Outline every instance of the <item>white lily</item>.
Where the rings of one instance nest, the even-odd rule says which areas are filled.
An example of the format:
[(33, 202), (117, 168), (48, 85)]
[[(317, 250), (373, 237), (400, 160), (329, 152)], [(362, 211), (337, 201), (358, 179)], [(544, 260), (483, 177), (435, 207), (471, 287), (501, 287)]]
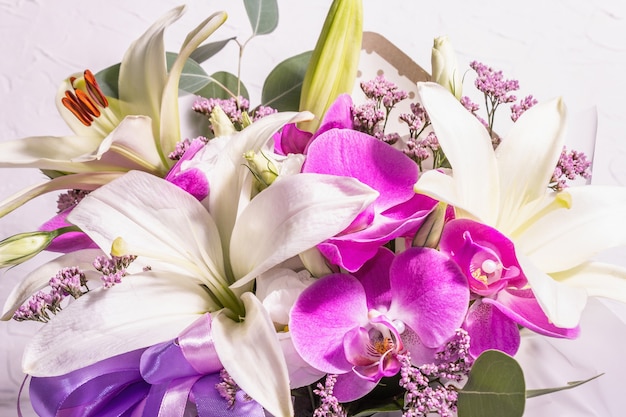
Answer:
[(600, 295), (626, 301), (626, 270), (593, 262), (592, 257), (605, 249), (626, 244), (626, 188), (593, 186), (571, 187), (560, 193), (548, 192), (548, 185), (563, 146), (565, 121), (565, 107), (560, 99), (535, 106), (526, 112), (514, 125), (508, 135), (494, 153), (489, 135), (483, 126), (445, 89), (433, 83), (422, 83), (418, 88), (422, 102), (429, 115), (440, 144), (452, 167), (452, 176), (439, 171), (430, 171), (423, 174), (415, 186), (416, 192), (423, 193), (455, 206), (457, 216), (473, 218), (499, 230), (513, 241), (525, 274), (543, 310), (555, 325), (567, 328), (577, 326), (588, 295)]
[(0, 216), (41, 194), (62, 188), (90, 190), (103, 184), (129, 170), (141, 170), (163, 177), (173, 163), (166, 158), (180, 138), (178, 114), (178, 85), (184, 63), (193, 51), (226, 20), (226, 13), (214, 13), (188, 35), (169, 73), (167, 72), (163, 37), (165, 28), (180, 18), (186, 9), (183, 5), (170, 11), (153, 24), (147, 31), (130, 46), (121, 63), (119, 77), (120, 101), (103, 95), (93, 75), (89, 72), (74, 75), (63, 82), (57, 94), (57, 106), (62, 117), (74, 132), (74, 136), (56, 137), (31, 137), (0, 143), (0, 167), (30, 167), (64, 174), (43, 184), (21, 192), (0, 203)]
[[(292, 415), (287, 367), (273, 323), (261, 302), (250, 292), (244, 292), (258, 275), (341, 231), (375, 198), (377, 193), (354, 179), (314, 174), (296, 174), (277, 181), (243, 206), (224, 219), (209, 213), (203, 205), (183, 190), (157, 177), (138, 171), (132, 171), (91, 193), (74, 209), (68, 220), (82, 229), (105, 251), (135, 254), (152, 269), (129, 276), (114, 288), (93, 290), (72, 303), (41, 329), (26, 349), (22, 365), (26, 373), (40, 376), (62, 374), (111, 356), (171, 339), (205, 312), (212, 312), (212, 335), (220, 361), (242, 389), (275, 416)], [(248, 143), (260, 133), (268, 135), (259, 143), (264, 144), (275, 130), (293, 115), (278, 115), (261, 124), (255, 123), (230, 140)], [(234, 195), (242, 195), (240, 189), (249, 189), (251, 178), (240, 183), (224, 176)], [(19, 305), (5, 306), (5, 316)], [(214, 185), (220, 189), (217, 178), (210, 186)], [(228, 253), (221, 249), (228, 242)]]

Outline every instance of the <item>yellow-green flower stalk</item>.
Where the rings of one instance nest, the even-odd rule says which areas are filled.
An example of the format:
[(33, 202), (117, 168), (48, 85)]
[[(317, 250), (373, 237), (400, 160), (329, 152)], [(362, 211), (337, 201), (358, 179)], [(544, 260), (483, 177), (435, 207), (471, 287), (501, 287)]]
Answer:
[(309, 64), (303, 83), (300, 101), (300, 111), (310, 111), (316, 116), (314, 120), (303, 122), (298, 126), (302, 129), (313, 132), (317, 129), (326, 111), (336, 98), (343, 93), (351, 93), (356, 77), (361, 49), (362, 37), (363, 7), (362, 0), (334, 0), (328, 13)]

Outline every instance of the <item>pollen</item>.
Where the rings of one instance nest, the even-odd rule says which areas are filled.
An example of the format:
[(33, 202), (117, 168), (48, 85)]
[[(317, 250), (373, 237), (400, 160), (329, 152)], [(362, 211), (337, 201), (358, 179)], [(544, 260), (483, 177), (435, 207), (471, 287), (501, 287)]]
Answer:
[(395, 345), (392, 339), (386, 337), (375, 341), (373, 344), (374, 350), (378, 353), (382, 355), (389, 351), (393, 349)]
[[(66, 90), (65, 95), (61, 100), (62, 104), (85, 126), (91, 126), (92, 122), (102, 114), (101, 110), (107, 108), (109, 104), (107, 99), (97, 82), (96, 78), (89, 69), (84, 71), (84, 76), (82, 80), (72, 76), (69, 80), (73, 90)], [(83, 80), (85, 86), (81, 85)]]
[(472, 277), (477, 280), (487, 285), (488, 283), (488, 279), (487, 275), (483, 274), (483, 272), (481, 268), (477, 268), (471, 272)]

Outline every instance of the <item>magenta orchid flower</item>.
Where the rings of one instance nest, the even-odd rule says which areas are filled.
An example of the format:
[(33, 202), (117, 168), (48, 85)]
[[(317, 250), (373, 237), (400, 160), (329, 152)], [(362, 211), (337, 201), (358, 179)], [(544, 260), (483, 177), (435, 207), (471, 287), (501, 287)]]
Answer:
[(440, 250), (448, 254), (461, 268), (467, 278), (474, 301), (470, 308), (464, 325), (471, 338), (470, 352), (475, 358), (484, 351), (490, 349), (497, 349), (511, 355), (516, 353), (520, 343), (519, 325), (541, 334), (553, 337), (574, 338), (579, 335), (579, 327), (569, 328), (560, 328), (551, 323), (535, 297), (516, 257), (514, 244), (496, 229), (469, 219), (455, 219), (445, 225), (440, 242)]
[(395, 375), (401, 369), (397, 354), (410, 352), (413, 363), (420, 364), (432, 362), (436, 351), (445, 344), (463, 322), (469, 301), (467, 281), (457, 265), (447, 256), (433, 249), (415, 247), (397, 255), (383, 248), (354, 275), (337, 273), (321, 278), (303, 291), (292, 309), (289, 327), (295, 348), (305, 361), (323, 372), (339, 375), (333, 392), (340, 402), (351, 401), (360, 398), (373, 389), (382, 378)]
[(354, 178), (376, 190), (380, 195), (365, 211), (361, 213), (347, 229), (317, 246), (321, 253), (331, 262), (353, 272), (360, 268), (366, 261), (374, 256), (380, 246), (397, 237), (413, 235), (436, 204), (435, 200), (427, 196), (414, 193), (413, 187), (418, 177), (418, 167), (414, 162), (400, 151), (367, 134), (347, 129), (332, 129), (317, 137), (309, 146), (302, 172), (327, 174)]

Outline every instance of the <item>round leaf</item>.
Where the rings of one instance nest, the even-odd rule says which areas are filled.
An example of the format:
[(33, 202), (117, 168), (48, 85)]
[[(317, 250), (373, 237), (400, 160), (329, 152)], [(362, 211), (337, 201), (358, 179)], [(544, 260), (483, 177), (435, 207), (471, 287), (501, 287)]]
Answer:
[(252, 36), (268, 34), (274, 31), (278, 24), (278, 6), (276, 0), (244, 0), (244, 3), (246, 10), (253, 32)]
[(284, 60), (273, 69), (265, 80), (262, 92), (262, 101), (263, 105), (270, 106), (280, 111), (298, 111), (303, 80), (312, 55), (312, 51), (308, 51)]
[(249, 94), (243, 83), (239, 83), (238, 78), (230, 73), (221, 71), (215, 73), (210, 76), (211, 81), (200, 90), (195, 93), (199, 95), (208, 98), (228, 99), (237, 95), (238, 83), (240, 90), (239, 95), (243, 96), (244, 98), (249, 99)]
[(499, 351), (489, 349), (479, 356), (472, 367), (467, 383), (459, 393), (458, 398), (458, 417), (521, 417), (524, 411), (525, 403), (525, 383), (522, 369), (518, 363), (511, 357)]

